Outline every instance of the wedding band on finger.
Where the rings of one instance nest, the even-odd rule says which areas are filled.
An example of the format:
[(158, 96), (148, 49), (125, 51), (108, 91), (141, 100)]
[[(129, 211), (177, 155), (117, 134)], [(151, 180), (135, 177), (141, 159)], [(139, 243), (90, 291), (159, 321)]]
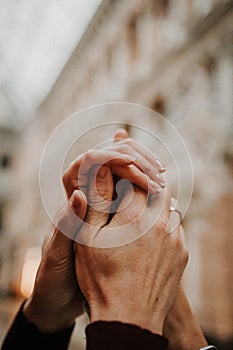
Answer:
[(182, 215), (180, 211), (178, 209), (171, 205), (169, 209), (170, 212), (177, 212), (179, 214), (180, 218), (180, 224), (182, 220)]

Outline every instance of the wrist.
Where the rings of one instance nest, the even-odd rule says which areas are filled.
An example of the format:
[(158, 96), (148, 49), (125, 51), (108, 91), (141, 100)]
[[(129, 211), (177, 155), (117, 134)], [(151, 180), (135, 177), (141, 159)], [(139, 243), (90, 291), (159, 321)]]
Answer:
[(130, 303), (124, 305), (119, 302), (115, 304), (102, 306), (98, 305), (90, 305), (90, 322), (92, 323), (98, 321), (107, 321), (109, 322), (116, 321), (137, 326), (143, 329), (147, 329), (153, 333), (160, 335), (162, 335), (163, 325), (164, 321), (164, 317), (156, 316), (155, 313), (147, 309), (145, 306), (141, 307), (135, 303), (131, 306)]
[(35, 325), (40, 332), (45, 333), (52, 333), (64, 330), (69, 328), (75, 323), (75, 319), (71, 318), (62, 310), (58, 308), (55, 310), (51, 309), (47, 303), (43, 303), (39, 301), (36, 296), (32, 295), (25, 303), (23, 308), (23, 312), (27, 320)]
[(188, 350), (199, 349), (205, 346), (207, 346), (207, 343), (205, 338), (199, 326), (194, 319), (190, 319), (188, 315), (185, 323), (177, 322), (179, 323), (174, 323), (172, 327), (170, 327), (170, 335), (168, 332), (164, 332), (164, 335), (168, 340), (172, 339), (172, 345), (171, 349), (175, 349), (178, 348), (181, 350)]

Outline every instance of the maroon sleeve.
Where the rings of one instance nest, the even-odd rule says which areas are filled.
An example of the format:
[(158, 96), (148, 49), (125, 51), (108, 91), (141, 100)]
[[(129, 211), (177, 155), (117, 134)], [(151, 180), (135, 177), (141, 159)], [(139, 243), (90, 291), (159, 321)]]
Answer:
[(111, 322), (99, 321), (91, 324), (87, 326), (86, 330), (87, 344), (87, 350), (132, 350), (140, 350), (144, 349), (151, 350), (166, 350), (168, 343), (166, 339), (160, 335), (154, 334), (149, 331), (136, 326), (119, 322)]
[[(119, 322), (110, 322), (98, 321), (87, 326), (86, 330), (87, 346), (87, 350), (138, 350), (146, 349), (149, 350), (167, 350), (167, 340), (161, 336), (154, 334), (149, 331), (136, 326)], [(22, 311), (24, 305), (22, 305), (12, 324), (4, 341), (1, 350), (33, 350), (50, 350), (54, 349), (59, 350), (65, 350), (68, 348), (69, 342), (74, 326), (68, 329), (58, 332), (46, 334), (40, 332), (35, 325), (27, 320)]]
[(29, 322), (24, 315), (23, 311), (22, 311), (24, 303), (23, 303), (12, 324), (7, 334), (2, 346), (1, 350), (33, 350), (50, 350), (54, 349), (59, 350), (67, 350), (69, 342), (74, 326), (73, 326), (68, 329), (58, 332), (45, 334), (40, 332), (33, 323)]

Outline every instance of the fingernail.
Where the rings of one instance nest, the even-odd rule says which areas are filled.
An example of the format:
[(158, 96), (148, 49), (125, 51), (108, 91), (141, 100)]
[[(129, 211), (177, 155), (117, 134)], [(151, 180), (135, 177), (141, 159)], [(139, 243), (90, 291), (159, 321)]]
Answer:
[(105, 178), (107, 171), (107, 170), (106, 166), (102, 166), (99, 171), (98, 174), (99, 177), (101, 178)]
[(165, 187), (166, 184), (165, 177), (164, 173), (160, 173), (156, 175), (157, 178), (161, 186)]
[(122, 159), (128, 160), (132, 162), (135, 161), (136, 161), (136, 157), (135, 157), (128, 155), (122, 155)]
[(160, 193), (163, 189), (164, 188), (160, 188), (162, 187), (155, 182), (151, 180), (150, 179), (149, 183), (151, 186), (152, 190), (156, 192), (156, 193)]
[(79, 197), (78, 197), (73, 194), (70, 200), (70, 202), (71, 206), (75, 209), (78, 209), (80, 205), (80, 201)]
[(164, 165), (158, 160), (155, 161), (157, 162), (155, 162), (162, 172), (164, 172), (166, 169)]

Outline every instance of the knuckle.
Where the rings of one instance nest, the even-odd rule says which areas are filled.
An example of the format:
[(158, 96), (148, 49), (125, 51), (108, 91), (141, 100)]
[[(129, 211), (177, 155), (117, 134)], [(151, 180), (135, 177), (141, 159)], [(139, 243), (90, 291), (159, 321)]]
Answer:
[(57, 266), (58, 265), (58, 261), (57, 256), (60, 256), (56, 254), (60, 254), (59, 249), (57, 250), (56, 248), (56, 252), (52, 251), (50, 250), (52, 249), (47, 249), (46, 253), (46, 257), (43, 258), (45, 266), (48, 270)]
[(131, 138), (127, 138), (126, 140), (125, 138), (125, 143), (130, 146), (132, 146), (132, 145), (134, 142), (135, 141)]
[(122, 140), (117, 144), (121, 147), (126, 147), (131, 148), (133, 144), (135, 141), (133, 139), (129, 138)]
[(150, 174), (152, 169), (152, 167), (148, 164), (144, 165), (143, 166), (143, 171), (148, 174)]
[(165, 220), (159, 220), (161, 221), (157, 222), (156, 227), (157, 234), (160, 236), (162, 236), (166, 233), (167, 229), (167, 222), (163, 221)]
[(119, 151), (125, 154), (131, 153), (130, 152), (130, 148), (127, 144), (123, 144), (119, 147)]
[(175, 251), (179, 251), (182, 252), (183, 245), (182, 244), (181, 238), (177, 235), (176, 235), (173, 240), (173, 243)]
[(146, 187), (148, 184), (148, 179), (146, 175), (142, 172), (140, 171), (138, 171), (134, 173), (134, 183), (141, 184), (143, 184), (144, 183)]
[(43, 257), (44, 261), (44, 265), (48, 271), (52, 269), (54, 270), (56, 269), (58, 270), (63, 264), (66, 260), (67, 256), (66, 258), (65, 252), (63, 247), (61, 247), (55, 246), (57, 247), (53, 247), (53, 249), (48, 249), (45, 256)]

